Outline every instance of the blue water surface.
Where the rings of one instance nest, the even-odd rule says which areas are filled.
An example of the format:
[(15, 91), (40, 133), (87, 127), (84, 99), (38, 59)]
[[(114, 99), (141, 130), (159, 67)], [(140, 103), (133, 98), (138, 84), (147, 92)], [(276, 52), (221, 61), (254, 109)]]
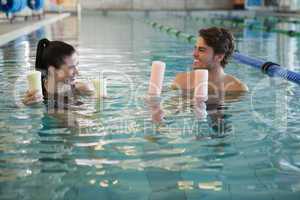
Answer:
[[(300, 199), (300, 147), (299, 86), (279, 79), (269, 78), (256, 69), (232, 61), (226, 68), (226, 72), (237, 77), (248, 85), (249, 92), (239, 97), (227, 98), (223, 107), (207, 106), (207, 116), (199, 116), (189, 96), (183, 97), (179, 91), (171, 90), (170, 85), (176, 73), (191, 70), (193, 45), (152, 28), (142, 20), (158, 21), (163, 24), (175, 27), (190, 34), (197, 35), (198, 29), (210, 26), (193, 20), (184, 14), (160, 13), (128, 13), (95, 12), (82, 14), (81, 19), (73, 16), (8, 43), (0, 48), (0, 199), (132, 199), (273, 199)], [(75, 46), (78, 51), (80, 63), (80, 72), (79, 79), (88, 83), (93, 79), (103, 76), (107, 79), (108, 89), (108, 97), (100, 100), (92, 97), (81, 97), (82, 105), (60, 113), (49, 113), (44, 105), (24, 106), (20, 101), (26, 89), (26, 73), (34, 68), (37, 41), (45, 37), (51, 40), (62, 40)], [(236, 38), (236, 46), (239, 51), (247, 55), (279, 63), (291, 70), (300, 71), (299, 65), (300, 39), (281, 34), (261, 32), (247, 29), (231, 28)], [(159, 104), (153, 109), (152, 103), (146, 100), (152, 60), (161, 60), (167, 63), (163, 92)]]

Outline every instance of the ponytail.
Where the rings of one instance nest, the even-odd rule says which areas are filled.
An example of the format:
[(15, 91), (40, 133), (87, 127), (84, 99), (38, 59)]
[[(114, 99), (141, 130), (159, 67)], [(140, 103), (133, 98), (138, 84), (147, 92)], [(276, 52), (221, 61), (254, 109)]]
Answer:
[(47, 67), (43, 61), (43, 58), (44, 50), (49, 46), (50, 42), (48, 39), (44, 38), (45, 39), (42, 39), (38, 42), (36, 56), (35, 69), (39, 71), (47, 71)]
[(72, 55), (75, 51), (74, 47), (64, 42), (60, 41), (49, 41), (48, 39), (44, 38), (39, 41), (37, 47), (36, 56), (35, 69), (42, 72), (43, 77), (47, 77), (48, 68), (49, 66), (53, 66), (54, 68), (58, 69), (65, 63), (64, 59), (68, 56)]

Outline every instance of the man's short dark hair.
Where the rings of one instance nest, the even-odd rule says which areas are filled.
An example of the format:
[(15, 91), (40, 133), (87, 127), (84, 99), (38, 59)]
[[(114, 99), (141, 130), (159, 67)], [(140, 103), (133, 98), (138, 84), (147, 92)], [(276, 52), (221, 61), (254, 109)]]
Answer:
[(228, 64), (228, 60), (231, 56), (233, 53), (235, 47), (234, 46), (234, 38), (232, 34), (227, 29), (215, 27), (211, 27), (211, 28), (204, 29), (200, 29), (199, 32), (199, 36), (203, 38), (206, 44), (212, 48), (215, 54), (224, 54), (224, 58), (221, 62), (222, 67), (225, 68), (226, 64)]

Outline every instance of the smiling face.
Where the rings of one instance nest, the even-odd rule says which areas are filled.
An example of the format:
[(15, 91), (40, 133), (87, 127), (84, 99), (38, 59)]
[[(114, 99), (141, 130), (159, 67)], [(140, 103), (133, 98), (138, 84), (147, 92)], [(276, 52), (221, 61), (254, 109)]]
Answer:
[(193, 69), (207, 69), (209, 70), (217, 66), (220, 66), (220, 63), (224, 56), (225, 55), (218, 55), (214, 53), (213, 48), (207, 45), (202, 37), (198, 37), (197, 42), (196, 42), (193, 54), (194, 58)]
[(70, 84), (74, 82), (75, 80), (76, 75), (78, 75), (78, 69), (77, 71), (78, 61), (78, 57), (77, 53), (74, 53), (70, 56), (68, 56), (64, 58), (64, 63), (60, 68), (55, 70), (56, 72), (56, 81), (61, 82), (69, 83)]

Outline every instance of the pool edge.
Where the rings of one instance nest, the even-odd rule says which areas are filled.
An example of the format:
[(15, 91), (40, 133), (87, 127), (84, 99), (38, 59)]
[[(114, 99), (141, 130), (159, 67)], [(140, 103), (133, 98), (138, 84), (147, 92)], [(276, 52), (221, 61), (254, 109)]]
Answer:
[(51, 24), (55, 22), (63, 19), (70, 16), (72, 14), (68, 13), (61, 13), (63, 14), (58, 14), (54, 16), (52, 16), (48, 18), (47, 17), (44, 19), (35, 23), (27, 25), (24, 27), (18, 28), (12, 31), (0, 35), (0, 47), (9, 42), (19, 37), (30, 33), (44, 26)]

